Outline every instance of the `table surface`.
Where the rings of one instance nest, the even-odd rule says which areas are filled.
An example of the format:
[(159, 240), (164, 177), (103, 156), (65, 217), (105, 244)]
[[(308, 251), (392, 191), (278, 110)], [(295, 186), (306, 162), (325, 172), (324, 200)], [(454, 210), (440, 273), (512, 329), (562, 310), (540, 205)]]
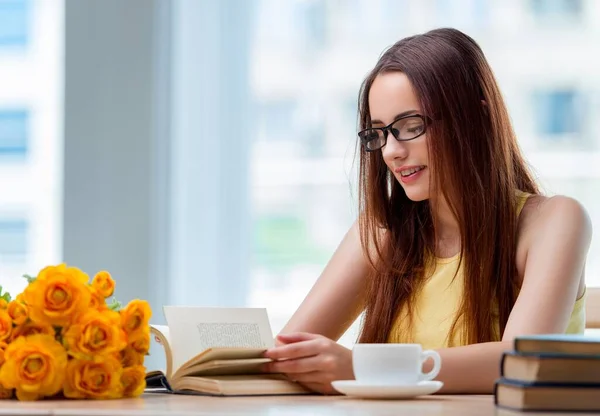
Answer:
[[(495, 408), (492, 395), (432, 395), (409, 400), (363, 400), (340, 396), (286, 396), (254, 397), (212, 397), (146, 393), (141, 398), (122, 400), (90, 401), (71, 400), (55, 401), (21, 402), (12, 400), (0, 401), (0, 415), (47, 415), (126, 416), (175, 415), (257, 415), (308, 416), (324, 414), (333, 416), (340, 415), (388, 415), (401, 416), (406, 415), (483, 416), (490, 415), (501, 416), (522, 414)], [(527, 412), (528, 416), (541, 414)]]

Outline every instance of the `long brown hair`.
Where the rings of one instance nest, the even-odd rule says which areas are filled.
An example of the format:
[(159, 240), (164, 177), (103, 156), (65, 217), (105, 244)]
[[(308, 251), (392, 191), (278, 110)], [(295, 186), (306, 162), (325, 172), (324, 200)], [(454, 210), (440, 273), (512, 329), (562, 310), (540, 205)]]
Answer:
[[(444, 197), (458, 221), (461, 241), (460, 259), (464, 267), (465, 283), (463, 300), (449, 335), (456, 331), (458, 319), (464, 319), (464, 332), (460, 333), (466, 344), (498, 340), (503, 332), (518, 291), (519, 284), (515, 261), (517, 238), (516, 190), (537, 194), (538, 189), (520, 153), (505, 104), (491, 69), (481, 49), (473, 39), (458, 30), (443, 28), (400, 40), (384, 53), (362, 85), (359, 98), (360, 129), (370, 126), (369, 91), (376, 75), (392, 71), (402, 72), (408, 77), (421, 104), (421, 111), (435, 120), (427, 131), (432, 187)], [(380, 151), (366, 152), (361, 146), (359, 175), (360, 231), (363, 248), (369, 253), (373, 268), (359, 342), (386, 343), (397, 314), (403, 306), (411, 304), (423, 280), (429, 253), (435, 253), (435, 232), (430, 201), (416, 202), (411, 201), (385, 164)], [(500, 324), (500, 334), (494, 329), (496, 319)]]

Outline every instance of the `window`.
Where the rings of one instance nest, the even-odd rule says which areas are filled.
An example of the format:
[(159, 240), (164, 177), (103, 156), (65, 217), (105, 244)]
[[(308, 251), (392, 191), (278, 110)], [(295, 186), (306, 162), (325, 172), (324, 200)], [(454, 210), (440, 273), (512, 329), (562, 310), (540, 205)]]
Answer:
[(579, 18), (582, 13), (582, 0), (530, 0), (530, 4), (531, 8), (537, 17), (548, 18)]
[(302, 35), (307, 46), (313, 48), (320, 48), (324, 46), (327, 41), (328, 34), (327, 31), (327, 6), (325, 0), (311, 0), (298, 2), (296, 6), (297, 10), (297, 21), (300, 26), (299, 31)]
[(282, 47), (300, 47), (308, 49), (319, 49), (325, 46), (328, 39), (327, 1), (323, 0), (292, 0), (284, 2), (276, 0), (259, 0), (258, 5), (256, 31), (256, 38), (261, 47), (268, 45), (273, 48), (277, 44)]
[(569, 89), (564, 89), (560, 90), (536, 91), (533, 96), (534, 114), (534, 120), (536, 133), (544, 139), (553, 141), (562, 139), (566, 136), (570, 136), (580, 141), (583, 131), (583, 107), (581, 104), (582, 97), (576, 91)]
[(354, 206), (348, 195), (347, 187), (343, 185), (319, 183), (312, 185), (279, 185), (267, 183), (253, 190), (254, 213), (252, 255), (252, 288), (249, 301), (253, 305), (269, 305), (269, 314), (273, 328), (276, 332), (284, 325), (293, 309), (301, 302), (335, 249), (352, 223), (354, 216)]
[(358, 94), (356, 96), (352, 96), (344, 100), (341, 104), (343, 111), (343, 121), (344, 125), (348, 126), (350, 130), (351, 136), (353, 140), (360, 127), (358, 118), (359, 116), (358, 111), (359, 107)]
[(28, 0), (0, 0), (0, 47), (11, 46), (23, 47), (27, 45), (29, 36), (29, 15), (30, 9)]
[[(255, 220), (254, 251), (256, 267), (287, 274), (297, 264), (305, 264), (318, 265), (327, 260), (328, 253), (317, 246), (309, 230), (309, 225), (304, 215), (295, 215), (291, 212), (280, 212), (271, 208), (270, 212), (263, 213)], [(283, 282), (274, 275), (271, 283)]]
[(0, 263), (21, 263), (25, 262), (28, 252), (28, 237), (29, 223), (24, 219), (0, 219)]
[(23, 157), (27, 152), (28, 148), (29, 126), (29, 112), (26, 110), (0, 110), (0, 157), (4, 158), (9, 157)]
[(455, 0), (437, 0), (436, 5), (436, 9), (438, 22), (438, 26), (451, 26), (468, 31), (479, 28), (484, 28), (488, 21), (489, 0), (462, 0), (458, 6)]

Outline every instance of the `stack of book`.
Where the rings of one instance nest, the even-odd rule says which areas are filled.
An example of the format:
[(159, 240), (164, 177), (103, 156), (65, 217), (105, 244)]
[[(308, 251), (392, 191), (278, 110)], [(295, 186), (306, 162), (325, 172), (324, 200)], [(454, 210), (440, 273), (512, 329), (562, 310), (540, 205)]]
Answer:
[(535, 335), (515, 338), (514, 351), (506, 352), (501, 359), (500, 378), (496, 383), (494, 393), (496, 405), (501, 408), (526, 411), (600, 411), (600, 339), (585, 336), (561, 335)]

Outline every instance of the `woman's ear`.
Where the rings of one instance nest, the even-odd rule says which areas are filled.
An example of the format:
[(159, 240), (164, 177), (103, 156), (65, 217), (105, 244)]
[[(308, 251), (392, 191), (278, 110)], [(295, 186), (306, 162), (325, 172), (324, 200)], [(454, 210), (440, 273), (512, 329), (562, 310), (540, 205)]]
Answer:
[(486, 101), (485, 100), (481, 100), (481, 103), (483, 107), (484, 112), (487, 116), (489, 114), (488, 109), (488, 105)]

